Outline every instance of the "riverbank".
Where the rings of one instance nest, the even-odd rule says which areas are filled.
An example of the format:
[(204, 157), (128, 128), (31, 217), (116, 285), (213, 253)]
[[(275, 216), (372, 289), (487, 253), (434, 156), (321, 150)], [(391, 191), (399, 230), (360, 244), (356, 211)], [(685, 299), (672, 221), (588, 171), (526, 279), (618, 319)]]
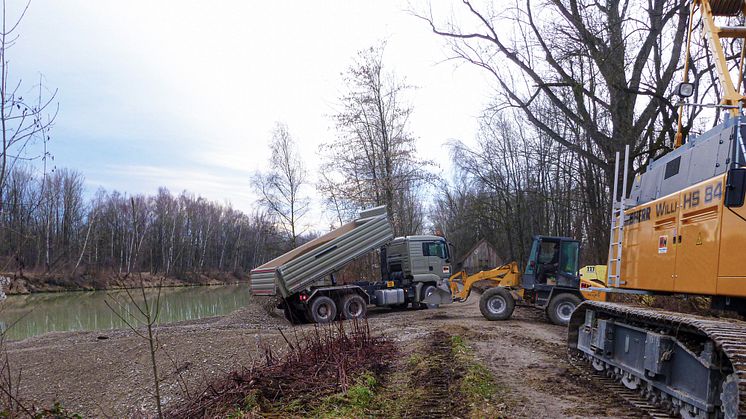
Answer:
[[(378, 307), (370, 311), (369, 324), (372, 336), (381, 336), (393, 342), (397, 353), (389, 357), (390, 367), (375, 378), (379, 384), (364, 392), (370, 402), (347, 414), (349, 394), (327, 396), (324, 413), (336, 417), (390, 416), (401, 417), (428, 416), (449, 416), (462, 411), (466, 417), (638, 417), (641, 413), (613, 395), (599, 399), (597, 394), (606, 394), (604, 384), (576, 370), (566, 358), (566, 328), (548, 324), (542, 311), (519, 307), (510, 321), (488, 322), (480, 314), (476, 297), (472, 296), (468, 302), (448, 305), (435, 310), (413, 310), (397, 311)], [(129, 329), (107, 331), (51, 333), (6, 344), (13, 373), (22, 369), (21, 383), (17, 387), (20, 396), (38, 406), (51, 406), (56, 400), (69, 412), (89, 417), (147, 417), (155, 412), (151, 361), (146, 341)], [(244, 307), (228, 315), (158, 326), (158, 340), (162, 347), (156, 356), (165, 410), (177, 409), (216, 383), (224, 382), (233, 372), (248, 373), (268, 360), (268, 350), (280, 357), (305, 332), (314, 334), (319, 330), (313, 325), (290, 327), (279, 312), (267, 310), (258, 297)], [(283, 413), (296, 405), (298, 413), (316, 406), (297, 403), (283, 406)], [(243, 405), (235, 408), (253, 418), (253, 405)], [(269, 357), (270, 363), (278, 358)]]
[(248, 281), (248, 275), (238, 274), (230, 272), (188, 273), (176, 276), (167, 276), (152, 274), (148, 272), (139, 273), (121, 274), (114, 272), (105, 272), (93, 274), (36, 273), (32, 272), (0, 272), (0, 276), (8, 278), (9, 284), (3, 290), (8, 295), (26, 294), (44, 292), (87, 291), (107, 290), (139, 287), (143, 284), (147, 288), (160, 286), (169, 287), (235, 284)]
[[(54, 332), (6, 344), (13, 374), (22, 371), (20, 383), (15, 382), (19, 397), (36, 406), (51, 407), (57, 400), (68, 412), (81, 414), (85, 417), (147, 417), (155, 411), (152, 395), (152, 366), (147, 341), (130, 330), (124, 329), (78, 332)], [(189, 394), (203, 390), (205, 382), (217, 378), (241, 365), (249, 365), (260, 356), (258, 349), (259, 342), (271, 345), (279, 344), (276, 327), (287, 324), (280, 316), (271, 314), (255, 301), (227, 315), (166, 324), (157, 328), (158, 340), (161, 347), (157, 357), (163, 402), (167, 403)]]

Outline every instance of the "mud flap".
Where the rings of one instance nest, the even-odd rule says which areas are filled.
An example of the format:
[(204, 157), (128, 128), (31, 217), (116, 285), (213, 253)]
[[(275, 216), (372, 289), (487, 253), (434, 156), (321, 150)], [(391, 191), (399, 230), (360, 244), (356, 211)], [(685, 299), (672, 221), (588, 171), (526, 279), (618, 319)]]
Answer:
[(452, 295), (449, 287), (447, 281), (442, 281), (436, 288), (435, 292), (426, 297), (423, 301), (426, 304), (435, 304), (440, 305), (453, 303)]

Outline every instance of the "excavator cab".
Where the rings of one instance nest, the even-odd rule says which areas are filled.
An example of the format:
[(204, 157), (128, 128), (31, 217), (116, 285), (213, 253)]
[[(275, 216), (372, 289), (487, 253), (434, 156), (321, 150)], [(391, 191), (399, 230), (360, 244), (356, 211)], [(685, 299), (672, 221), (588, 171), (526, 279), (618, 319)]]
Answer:
[(530, 254), (527, 265), (521, 278), (521, 286), (526, 290), (533, 290), (540, 294), (544, 292), (549, 292), (555, 287), (578, 289), (580, 284), (579, 271), (579, 242), (573, 238), (546, 236), (534, 236)]

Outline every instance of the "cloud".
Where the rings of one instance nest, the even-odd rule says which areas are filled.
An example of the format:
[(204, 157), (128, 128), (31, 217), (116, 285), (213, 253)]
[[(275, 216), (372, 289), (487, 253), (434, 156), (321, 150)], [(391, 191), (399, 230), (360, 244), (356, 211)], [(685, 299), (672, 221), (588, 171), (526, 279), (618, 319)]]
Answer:
[[(193, 169), (176, 166), (171, 167), (140, 165), (108, 165), (105, 173), (97, 172), (91, 173), (91, 178), (87, 183), (94, 185), (105, 185), (109, 188), (125, 191), (131, 193), (155, 193), (159, 187), (165, 187), (173, 193), (180, 193), (185, 190), (211, 200), (223, 203), (229, 202), (236, 208), (249, 213), (255, 206), (256, 197), (251, 190), (248, 178), (238, 175), (232, 175), (224, 173), (211, 173), (205, 170)], [(133, 185), (137, 186), (134, 191)]]

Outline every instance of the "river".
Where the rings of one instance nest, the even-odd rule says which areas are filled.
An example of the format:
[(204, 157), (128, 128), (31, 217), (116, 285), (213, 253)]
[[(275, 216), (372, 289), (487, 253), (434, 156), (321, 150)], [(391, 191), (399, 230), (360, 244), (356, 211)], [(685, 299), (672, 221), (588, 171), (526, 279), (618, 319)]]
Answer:
[[(5, 330), (6, 339), (17, 340), (53, 331), (101, 330), (127, 328), (127, 324), (113, 311), (115, 310), (131, 323), (136, 323), (136, 317), (142, 318), (126, 291), (120, 290), (106, 291), (45, 293), (8, 296), (6, 300), (0, 301), (0, 326)], [(161, 289), (158, 322), (162, 324), (180, 321), (227, 314), (247, 304), (250, 298), (247, 284), (239, 285), (178, 287), (165, 287)], [(145, 293), (150, 304), (157, 300), (158, 289), (146, 289)], [(132, 295), (141, 306), (143, 301), (140, 290), (133, 290)]]

